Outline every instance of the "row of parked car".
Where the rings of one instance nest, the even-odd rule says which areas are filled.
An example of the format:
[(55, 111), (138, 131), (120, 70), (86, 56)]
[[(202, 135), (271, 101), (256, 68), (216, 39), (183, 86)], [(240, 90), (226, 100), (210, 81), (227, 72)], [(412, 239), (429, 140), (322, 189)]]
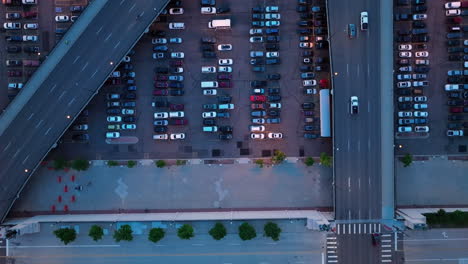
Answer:
[[(396, 46), (398, 57), (398, 70), (395, 71), (397, 100), (396, 104), (398, 108), (397, 117), (398, 122), (397, 133), (429, 133), (428, 118), (428, 97), (424, 95), (424, 89), (428, 89), (429, 83), (427, 80), (429, 69), (429, 53), (425, 42), (429, 42), (429, 38), (426, 20), (428, 16), (424, 12), (428, 9), (424, 0), (413, 0), (411, 4), (412, 8), (400, 9), (400, 13), (395, 13), (395, 20), (403, 22), (397, 23), (396, 38)], [(409, 6), (410, 1), (398, 1), (398, 5)]]
[[(131, 62), (131, 56), (135, 53), (132, 49), (129, 53), (119, 65), (115, 71), (113, 71), (106, 82), (112, 89), (120, 89), (122, 85), (125, 87), (123, 93), (114, 92), (106, 94), (107, 117), (106, 119), (108, 123), (107, 126), (106, 139), (110, 139), (119, 138), (121, 135), (121, 131), (127, 131), (136, 130), (136, 93), (137, 87), (135, 81), (136, 74), (133, 70), (134, 66)], [(111, 86), (118, 85), (120, 87), (113, 87)]]
[(318, 119), (314, 117), (315, 113), (314, 111), (315, 105), (311, 96), (317, 94), (317, 88), (320, 84), (323, 88), (329, 83), (324, 80), (317, 82), (316, 78), (318, 73), (328, 71), (327, 58), (325, 57), (315, 56), (314, 51), (320, 53), (320, 49), (326, 50), (329, 46), (326, 36), (328, 34), (325, 7), (323, 4), (313, 6), (312, 1), (306, 0), (298, 0), (296, 11), (297, 10), (301, 19), (297, 23), (298, 28), (297, 32), (299, 36), (299, 47), (301, 50), (302, 56), (299, 76), (303, 85), (304, 100), (301, 106), (304, 117), (303, 136), (307, 139), (314, 139), (320, 136), (319, 130), (320, 130)]
[(448, 2), (444, 4), (447, 17), (451, 17), (447, 21), (447, 44), (448, 60), (459, 62), (460, 69), (450, 70), (447, 73), (447, 83), (444, 87), (448, 97), (447, 104), (449, 108), (449, 114), (446, 135), (449, 137), (457, 137), (466, 135), (463, 130), (468, 127), (468, 122), (463, 122), (466, 116), (462, 113), (468, 113), (468, 85), (466, 85), (468, 78), (468, 55), (464, 55), (468, 52), (468, 40), (464, 38), (467, 31), (468, 33), (468, 26), (462, 26), (463, 20), (462, 16), (468, 14), (468, 12), (460, 8), (468, 8), (468, 2)]
[[(279, 48), (280, 46), (280, 32), (279, 27), (281, 23), (281, 16), (278, 6), (257, 6), (252, 9), (251, 17), (252, 21), (252, 27), (249, 31), (250, 36), (249, 41), (254, 49), (250, 51), (250, 63), (254, 72), (265, 72), (267, 67), (277, 65), (281, 63)], [(279, 139), (283, 138), (283, 134), (279, 132), (267, 132), (266, 124), (279, 124), (281, 120), (280, 116), (282, 107), (279, 83), (281, 76), (279, 73), (272, 73), (260, 78), (256, 74), (255, 79), (250, 82), (250, 86), (252, 90), (252, 95), (250, 96), (251, 120), (252, 124), (249, 126), (251, 139)]]

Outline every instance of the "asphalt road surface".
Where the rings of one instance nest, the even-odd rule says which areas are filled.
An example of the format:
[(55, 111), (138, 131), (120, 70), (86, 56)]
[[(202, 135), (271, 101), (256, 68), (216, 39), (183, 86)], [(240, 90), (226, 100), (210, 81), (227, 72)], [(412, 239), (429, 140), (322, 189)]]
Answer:
[(453, 264), (466, 263), (468, 260), (468, 229), (432, 229), (425, 231), (408, 231), (403, 241), (405, 254), (405, 263), (418, 264), (425, 264), (440, 263)]
[[(0, 214), (2, 221), (19, 191), (40, 162), (78, 114), (95, 94), (107, 77), (131, 47), (135, 44), (149, 24), (155, 19), (159, 12), (167, 2), (163, 0), (141, 0), (137, 1), (123, 0), (112, 0), (107, 2), (74, 43), (66, 44), (72, 47), (51, 71), (38, 89), (3, 132), (0, 136), (0, 164), (2, 168), (0, 175), (1, 188), (0, 193)], [(0, 121), (6, 123), (3, 115)], [(27, 84), (23, 89), (29, 89)], [(15, 102), (8, 107), (12, 108)]]
[[(382, 197), (381, 114), (381, 42), (380, 1), (366, 0), (350, 1), (328, 0), (329, 20), (329, 36), (331, 44), (331, 56), (333, 83), (334, 127), (335, 218), (339, 221), (368, 220), (379, 220), (382, 216)], [(338, 261), (349, 263), (380, 263), (381, 259), (380, 252), (370, 244), (370, 235), (355, 234), (353, 235), (338, 235)], [(365, 31), (360, 31), (360, 14), (363, 10), (369, 13), (369, 29)], [(350, 113), (350, 96), (357, 96), (359, 100), (359, 113), (354, 115)], [(355, 24), (356, 34), (355, 38), (350, 38), (348, 24)]]

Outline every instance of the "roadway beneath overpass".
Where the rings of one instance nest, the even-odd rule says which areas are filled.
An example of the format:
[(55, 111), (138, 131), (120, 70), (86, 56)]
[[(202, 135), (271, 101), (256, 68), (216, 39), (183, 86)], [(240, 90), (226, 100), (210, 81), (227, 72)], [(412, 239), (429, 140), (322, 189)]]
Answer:
[(125, 55), (134, 45), (166, 5), (169, 0), (94, 0), (71, 28), (49, 56), (28, 82), (20, 93), (0, 117), (0, 183), (0, 215), (2, 222), (12, 205), (19, 196), (22, 189), (39, 164), (81, 111), (98, 91), (104, 82)]
[[(393, 95), (392, 70), (393, 66), (392, 47), (392, 1), (359, 0), (355, 1), (328, 0), (329, 35), (333, 81), (333, 105), (334, 163), (335, 219), (338, 224), (382, 223), (384, 219), (393, 219), (393, 105)], [(338, 235), (338, 260), (342, 263), (380, 263), (389, 260), (397, 264), (395, 259), (384, 258), (380, 247), (372, 246), (371, 232), (356, 231), (351, 233)], [(360, 14), (367, 10), (369, 17), (369, 30), (360, 31)], [(357, 96), (359, 100), (359, 114), (350, 115), (350, 96)], [(348, 24), (356, 24), (356, 35), (353, 39), (349, 37)]]

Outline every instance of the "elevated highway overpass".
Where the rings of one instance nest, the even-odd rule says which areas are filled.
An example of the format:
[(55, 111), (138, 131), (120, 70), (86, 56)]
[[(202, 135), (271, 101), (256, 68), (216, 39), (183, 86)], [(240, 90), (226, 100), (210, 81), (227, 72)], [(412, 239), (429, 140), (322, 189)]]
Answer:
[(47, 58), (34, 74), (19, 94), (0, 117), (0, 217), (2, 223), (14, 201), (18, 198), (23, 188), (42, 160), (82, 110), (98, 91), (109, 75), (118, 65), (121, 60), (141, 37), (147, 27), (153, 22), (169, 1), (165, 0), (93, 0)]

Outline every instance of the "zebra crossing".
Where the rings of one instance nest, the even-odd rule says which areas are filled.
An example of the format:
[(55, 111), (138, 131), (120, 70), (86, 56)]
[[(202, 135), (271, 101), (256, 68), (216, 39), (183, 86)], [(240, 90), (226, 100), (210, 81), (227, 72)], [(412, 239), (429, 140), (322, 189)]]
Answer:
[(381, 249), (381, 262), (384, 263), (392, 263), (393, 250), (392, 249), (392, 243), (394, 242), (392, 238), (392, 233), (385, 233), (381, 235), (381, 239), (380, 243)]
[(337, 251), (338, 247), (337, 238), (334, 234), (329, 234), (326, 239), (326, 249), (327, 263), (338, 263), (338, 256)]
[(382, 225), (378, 223), (347, 223), (345, 224), (337, 224), (334, 231), (337, 235), (350, 234), (364, 234), (381, 233)]

